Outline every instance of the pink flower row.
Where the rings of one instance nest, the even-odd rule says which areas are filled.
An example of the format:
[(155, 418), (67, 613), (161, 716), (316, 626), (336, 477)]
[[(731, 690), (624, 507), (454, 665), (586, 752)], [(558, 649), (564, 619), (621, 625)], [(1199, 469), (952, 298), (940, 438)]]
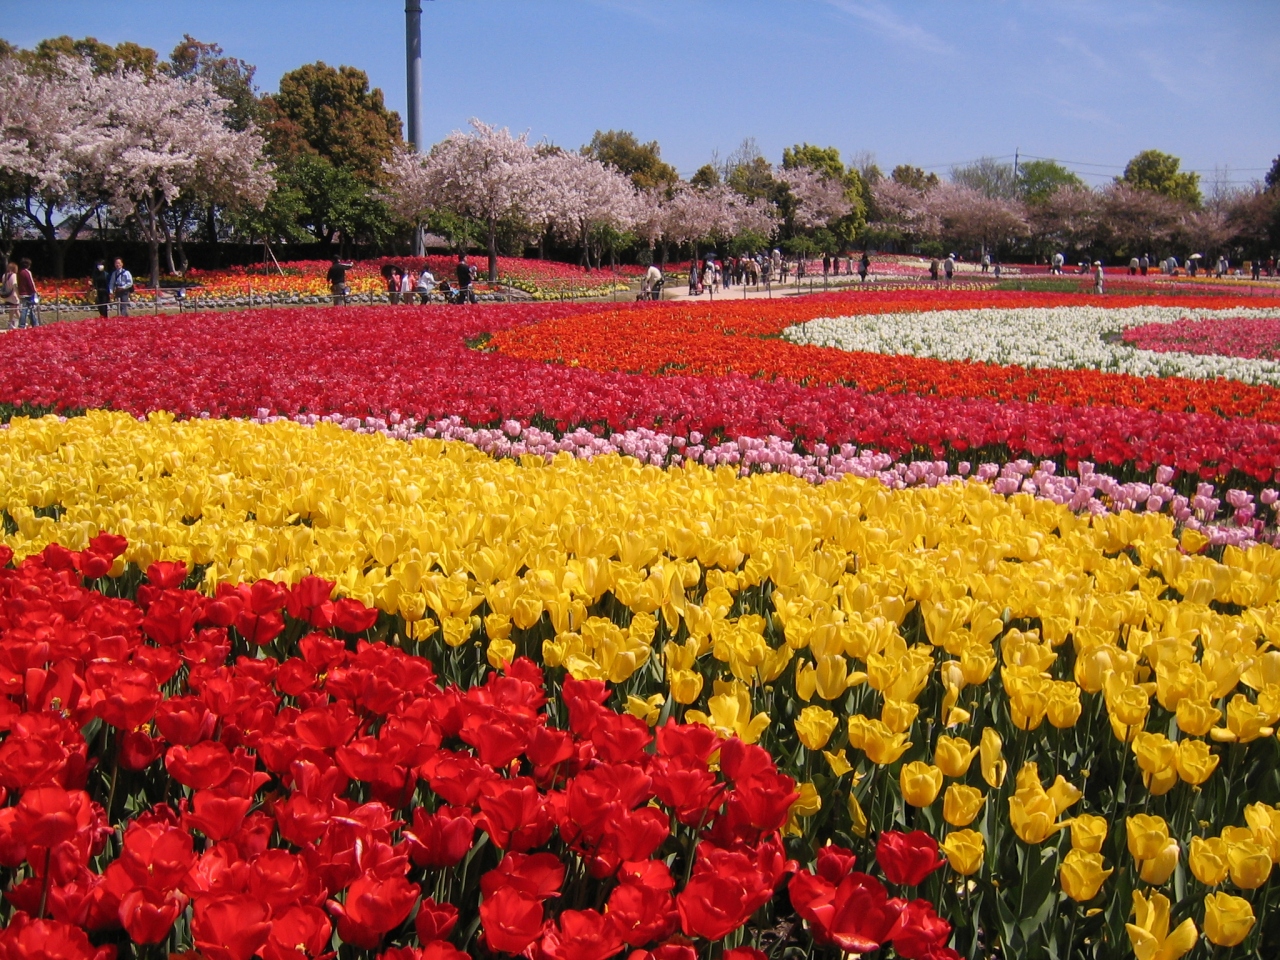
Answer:
[(1209, 320), (1185, 320), (1175, 323), (1152, 323), (1130, 328), (1122, 333), (1123, 342), (1139, 349), (1160, 352), (1178, 352), (1202, 355), (1222, 355), (1253, 359), (1280, 360), (1280, 319), (1260, 318), (1224, 318)]
[[(1280, 547), (1280, 531), (1267, 529), (1280, 505), (1280, 490), (1264, 488), (1257, 499), (1247, 490), (1232, 488), (1221, 497), (1212, 483), (1200, 483), (1191, 498), (1177, 493), (1169, 484), (1176, 472), (1168, 466), (1157, 467), (1154, 483), (1122, 482), (1082, 461), (1075, 474), (1059, 475), (1057, 464), (1049, 460), (1036, 464), (1022, 458), (1002, 464), (960, 462), (954, 471), (946, 461), (901, 461), (883, 452), (847, 444), (834, 447), (818, 442), (810, 453), (779, 437), (743, 437), (719, 442), (694, 431), (686, 437), (640, 427), (603, 436), (582, 428), (560, 435), (511, 419), (494, 428), (474, 428), (457, 416), (424, 423), (396, 416), (381, 418), (303, 415), (292, 419), (308, 426), (327, 421), (359, 433), (376, 433), (404, 441), (425, 437), (465, 442), (494, 457), (541, 456), (548, 460), (562, 453), (584, 460), (615, 453), (665, 468), (691, 462), (713, 468), (729, 465), (742, 477), (755, 473), (789, 474), (812, 483), (831, 482), (846, 476), (876, 479), (892, 489), (962, 482), (970, 477), (990, 484), (997, 495), (1025, 493), (1070, 507), (1074, 512), (1098, 515), (1121, 511), (1168, 513), (1181, 525), (1206, 532), (1212, 543), (1245, 546), (1264, 541)], [(261, 409), (254, 422), (267, 423), (280, 419)], [(1220, 516), (1223, 498), (1231, 510)], [(1258, 515), (1258, 504), (1272, 509)]]

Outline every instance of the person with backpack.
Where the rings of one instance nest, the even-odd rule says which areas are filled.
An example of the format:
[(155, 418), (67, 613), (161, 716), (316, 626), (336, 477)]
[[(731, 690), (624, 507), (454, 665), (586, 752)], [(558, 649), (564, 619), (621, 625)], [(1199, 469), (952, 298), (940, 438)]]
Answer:
[(114, 262), (114, 268), (111, 273), (108, 281), (110, 297), (119, 304), (118, 312), (121, 317), (129, 316), (129, 301), (134, 288), (134, 281), (132, 275), (125, 267), (122, 259), (118, 258)]
[(19, 261), (19, 268), (17, 284), (17, 290), (20, 303), (20, 308), (17, 325), (20, 330), (25, 325), (31, 329), (39, 325), (38, 313), (36, 308), (39, 302), (39, 298), (31, 271), (31, 260), (24, 258)]
[(110, 288), (110, 275), (106, 269), (104, 261), (96, 261), (91, 279), (91, 286), (94, 292), (98, 313), (101, 318), (108, 318), (110, 311), (109, 306), (111, 297)]

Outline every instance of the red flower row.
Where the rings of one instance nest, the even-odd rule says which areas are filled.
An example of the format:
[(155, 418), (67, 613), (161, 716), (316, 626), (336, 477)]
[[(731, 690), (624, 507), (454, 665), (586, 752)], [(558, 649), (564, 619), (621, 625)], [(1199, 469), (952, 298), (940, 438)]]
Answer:
[[(1236, 471), (1265, 482), (1280, 472), (1280, 425), (1204, 414), (1106, 405), (1074, 407), (1007, 399), (879, 393), (842, 386), (808, 387), (784, 379), (769, 381), (742, 376), (650, 376), (569, 368), (467, 348), (481, 334), (523, 327), (504, 342), (515, 350), (529, 323), (593, 312), (592, 306), (475, 307), (286, 310), (185, 318), (136, 318), (55, 325), (0, 340), (0, 405), (61, 411), (105, 407), (141, 414), (162, 408), (184, 416), (339, 414), (346, 417), (402, 415), (421, 421), (456, 416), (473, 425), (497, 425), (506, 419), (564, 429), (584, 424), (602, 431), (654, 427), (678, 436), (763, 437), (771, 434), (812, 444), (853, 442), (901, 457), (969, 459), (1060, 458), (1072, 467), (1080, 460), (1144, 470), (1161, 463), (1209, 477)], [(678, 312), (637, 306), (609, 313), (609, 320), (638, 340), (655, 335)], [(1240, 397), (1255, 397), (1263, 388), (1205, 382), (1205, 391), (1237, 390)], [(736, 321), (749, 334), (777, 327), (776, 317), (748, 326), (745, 316)], [(951, 370), (961, 377), (966, 365), (938, 364), (939, 377)], [(725, 347), (766, 341), (722, 336)], [(1159, 380), (1149, 390), (1176, 389), (1178, 382)], [(682, 355), (669, 343), (668, 363), (679, 364)], [(842, 311), (873, 297), (840, 300)], [(930, 393), (946, 393), (945, 381), (933, 380)], [(809, 311), (831, 310), (829, 303), (805, 306)]]
[[(611, 692), (602, 682), (550, 681), (524, 658), (469, 689), (438, 685), (432, 661), (359, 637), (379, 615), (350, 600), (330, 600), (333, 584), (310, 576), (292, 587), (263, 581), (206, 596), (181, 588), (188, 572), (181, 563), (154, 563), (134, 601), (108, 597), (83, 583), (104, 573), (126, 546), (122, 538), (101, 534), (80, 554), (55, 546), (0, 573), (0, 810), (0, 868), (21, 868), (3, 894), (18, 911), (0, 938), (0, 957), (30, 957), (34, 944), (54, 942), (65, 960), (109, 960), (112, 950), (94, 945), (122, 931), (137, 946), (167, 943), (189, 906), (191, 944), (210, 960), (296, 960), (296, 956), (331, 957), (331, 935), (366, 951), (396, 946), (390, 960), (451, 960), (465, 955), (455, 945), (460, 916), (477, 917), (487, 950), (559, 960), (605, 960), (628, 946), (655, 957), (693, 960), (692, 939), (718, 941), (743, 926), (796, 869), (778, 835), (799, 792), (763, 748), (717, 737), (708, 727), (669, 722), (652, 733), (643, 721), (605, 706)], [(892, 940), (903, 957), (951, 958), (949, 925), (926, 903), (893, 899), (878, 879), (853, 871), (852, 853), (830, 848), (819, 857), (816, 876), (798, 873), (790, 899), (820, 941), (878, 945)], [(890, 882), (913, 885), (942, 864), (934, 840), (921, 833), (882, 836), (877, 859)]]
[(816, 297), (670, 305), (658, 312), (603, 312), (562, 316), (495, 336), (494, 345), (508, 355), (605, 371), (672, 375), (741, 375), (813, 385), (852, 385), (870, 393), (898, 393), (950, 398), (1032, 402), (1077, 406), (1113, 406), (1170, 413), (1199, 412), (1280, 423), (1280, 389), (1271, 386), (1172, 377), (1148, 378), (1089, 370), (1044, 369), (858, 352), (796, 344), (778, 337), (787, 327), (820, 317), (960, 309), (1078, 306), (1132, 307), (1153, 304), (1214, 309), (1241, 305), (1280, 306), (1280, 301), (1233, 297), (1108, 297), (1000, 291), (944, 290), (934, 292), (911, 290)]

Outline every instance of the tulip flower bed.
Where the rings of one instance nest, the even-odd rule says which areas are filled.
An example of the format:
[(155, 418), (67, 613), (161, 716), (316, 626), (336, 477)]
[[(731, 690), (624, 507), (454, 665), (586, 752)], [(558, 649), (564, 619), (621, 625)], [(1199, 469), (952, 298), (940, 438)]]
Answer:
[[(791, 342), (861, 353), (920, 356), (953, 361), (969, 361), (1037, 369), (1083, 369), (1122, 373), (1140, 377), (1218, 379), (1275, 385), (1280, 383), (1280, 362), (1243, 352), (1250, 348), (1236, 334), (1275, 337), (1280, 309), (1235, 308), (1219, 311), (1173, 306), (1112, 307), (1099, 305), (1040, 308), (951, 309), (817, 318), (788, 328), (785, 335)], [(1198, 349), (1176, 350), (1183, 328), (1199, 331), (1218, 329), (1218, 336)], [(1126, 329), (1136, 325), (1145, 331), (1164, 330), (1162, 350), (1148, 351)], [(1240, 343), (1237, 349), (1215, 350), (1218, 343)]]
[[(190, 285), (185, 294), (191, 307), (245, 304), (251, 295), (259, 302), (325, 303), (332, 294), (325, 278), (330, 261), (292, 261), (211, 271), (192, 269), (181, 277), (166, 277), (167, 284)], [(619, 266), (616, 271), (590, 271), (575, 265), (550, 261), (508, 257), (498, 257), (499, 285), (518, 289), (539, 300), (606, 295), (615, 290), (627, 290), (628, 281), (643, 273), (643, 269), (633, 265)], [(434, 255), (425, 257), (386, 258), (358, 261), (347, 271), (347, 281), (354, 297), (385, 296), (388, 288), (380, 270), (391, 263), (418, 272), (427, 265), (438, 278), (453, 280), (458, 259), (453, 256)], [(93, 303), (93, 297), (84, 280), (56, 281), (38, 280), (44, 304), (80, 305)], [(488, 260), (480, 255), (471, 259), (481, 271), (482, 282), (476, 288), (484, 292), (491, 288), (483, 281)], [(134, 295), (138, 301), (149, 302), (154, 293), (140, 281)]]
[(1125, 329), (1122, 335), (1124, 342), (1140, 350), (1243, 358), (1271, 362), (1280, 360), (1280, 323), (1277, 319), (1259, 318), (1238, 315), (1222, 319), (1201, 319), (1172, 323), (1155, 323), (1139, 325)]
[(216, 960), (343, 954), (397, 960), (497, 956), (692, 958), (714, 951), (738, 960), (879, 950), (910, 958), (1090, 956), (1271, 956), (1280, 944), (1271, 879), (1279, 855), (1280, 553), (1267, 546), (1216, 548), (1160, 513), (1080, 516), (1065, 506), (973, 482), (898, 490), (852, 476), (831, 484), (692, 466), (663, 470), (621, 457), (495, 460), (464, 444), (357, 434), (337, 426), (94, 414), (10, 422), (0, 448), (5, 547), (0, 548), (0, 788), (0, 854), (8, 913), (0, 949), (16, 957), (56, 943), (62, 958), (195, 949)]
[[(1260, 493), (1280, 470), (1280, 395), (1273, 386), (1172, 378), (1149, 379), (1085, 371), (1036, 371), (906, 357), (891, 358), (804, 347), (769, 337), (797, 320), (842, 308), (919, 305), (928, 294), (909, 292), (818, 300), (729, 302), (716, 305), (632, 305), (607, 311), (583, 305), (262, 311), (251, 315), (91, 321), (11, 334), (0, 340), (0, 401), (9, 412), (114, 408), (138, 414), (167, 409), (183, 416), (325, 416), (415, 424), (455, 417), (472, 427), (535, 426), (562, 436), (580, 427), (594, 436), (653, 429), (668, 437), (665, 448), (703, 462), (750, 466), (749, 447), (790, 442), (797, 460), (775, 457), (768, 466), (828, 475), (870, 448), (872, 455), (965, 472), (971, 464), (1051, 460), (1074, 472), (1084, 464), (1104, 465), (1118, 482), (1153, 482), (1158, 465), (1175, 469), (1174, 487), (1190, 498), (1201, 478)], [(1011, 294), (952, 294), (944, 302), (1007, 302)], [(498, 352), (471, 350), (491, 332)], [(858, 386), (820, 384), (848, 377)]]

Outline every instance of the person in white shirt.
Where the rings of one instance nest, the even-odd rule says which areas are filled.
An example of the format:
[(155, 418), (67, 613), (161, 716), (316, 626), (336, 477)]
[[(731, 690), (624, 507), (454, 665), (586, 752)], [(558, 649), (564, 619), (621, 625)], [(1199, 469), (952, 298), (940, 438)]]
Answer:
[(436, 285), (436, 279), (428, 267), (424, 265), (423, 269), (419, 275), (414, 288), (418, 295), (421, 304), (427, 304), (430, 300), (432, 292)]
[(108, 282), (110, 297), (119, 304), (119, 317), (129, 316), (129, 300), (134, 287), (134, 281), (132, 275), (124, 266), (122, 259), (117, 258), (114, 263), (114, 267)]
[(642, 278), (641, 291), (641, 300), (656, 299), (661, 296), (661, 288), (663, 281), (662, 271), (655, 265), (650, 265)]

